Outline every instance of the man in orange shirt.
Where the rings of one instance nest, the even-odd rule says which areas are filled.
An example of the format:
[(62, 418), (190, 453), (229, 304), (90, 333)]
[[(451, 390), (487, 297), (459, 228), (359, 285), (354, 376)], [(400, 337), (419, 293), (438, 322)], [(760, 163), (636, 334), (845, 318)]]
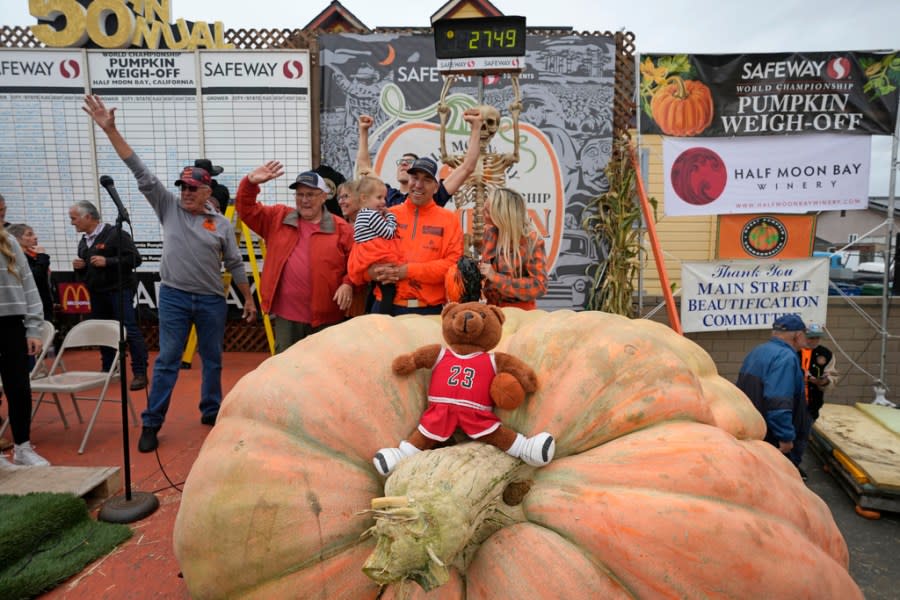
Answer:
[[(390, 209), (397, 217), (397, 236), (402, 254), (406, 262), (402, 264), (375, 264), (370, 267), (350, 261), (347, 271), (358, 274), (353, 279), (375, 280), (384, 283), (396, 283), (397, 288), (393, 314), (440, 314), (446, 299), (444, 277), (448, 270), (462, 256), (463, 246), (462, 232), (458, 214), (438, 206), (433, 199), (440, 185), (437, 179), (438, 165), (429, 158), (419, 158), (408, 168), (410, 193), (405, 202)], [(380, 294), (376, 291), (377, 301), (371, 312), (380, 313)]]

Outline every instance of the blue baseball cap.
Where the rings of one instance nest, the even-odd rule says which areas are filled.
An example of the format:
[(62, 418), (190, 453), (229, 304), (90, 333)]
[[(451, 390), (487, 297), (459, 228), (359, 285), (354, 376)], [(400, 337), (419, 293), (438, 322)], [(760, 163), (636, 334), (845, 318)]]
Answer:
[(802, 319), (797, 314), (788, 314), (778, 317), (773, 324), (773, 330), (778, 331), (790, 332), (795, 331), (805, 331), (807, 328)]

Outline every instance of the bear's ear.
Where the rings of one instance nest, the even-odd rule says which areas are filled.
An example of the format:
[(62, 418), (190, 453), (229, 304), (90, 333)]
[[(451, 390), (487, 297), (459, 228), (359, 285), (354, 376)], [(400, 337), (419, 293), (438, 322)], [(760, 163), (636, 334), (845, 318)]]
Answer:
[(488, 305), (489, 309), (495, 313), (500, 324), (502, 325), (505, 321), (505, 315), (500, 307), (493, 305)]
[(444, 306), (442, 310), (441, 315), (442, 318), (446, 316), (450, 311), (458, 305), (458, 303), (454, 302), (449, 302), (444, 305)]

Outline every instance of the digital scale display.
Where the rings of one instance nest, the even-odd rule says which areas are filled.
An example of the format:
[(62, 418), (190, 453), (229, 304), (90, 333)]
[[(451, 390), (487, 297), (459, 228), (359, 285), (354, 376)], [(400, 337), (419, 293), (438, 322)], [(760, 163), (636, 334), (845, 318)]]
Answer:
[(459, 19), (443, 19), (433, 24), (436, 56), (439, 59), (463, 59), (493, 57), (517, 57), (524, 56), (526, 51), (526, 17), (510, 16)]

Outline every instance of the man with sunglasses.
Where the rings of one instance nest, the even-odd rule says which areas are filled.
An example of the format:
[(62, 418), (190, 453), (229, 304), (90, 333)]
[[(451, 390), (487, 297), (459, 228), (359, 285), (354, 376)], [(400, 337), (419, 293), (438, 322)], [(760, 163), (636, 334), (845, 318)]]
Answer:
[[(438, 187), (433, 199), (438, 206), (443, 207), (450, 201), (452, 197), (474, 171), (477, 164), (479, 153), (481, 118), (480, 112), (467, 112), (464, 118), (471, 125), (471, 134), (467, 151), (462, 164), (451, 172), (447, 179), (438, 181)], [(407, 171), (420, 156), (407, 151), (397, 162), (396, 178), (399, 188), (386, 184), (386, 207), (401, 205), (408, 197), (410, 190), (410, 175)], [(375, 122), (370, 115), (361, 115), (358, 120), (359, 134), (357, 156), (357, 175), (374, 174), (369, 153), (369, 130)]]
[(221, 363), (227, 307), (220, 272), (223, 263), (232, 275), (232, 281), (244, 297), (243, 317), (248, 321), (254, 321), (256, 313), (241, 255), (238, 249), (232, 224), (211, 206), (212, 179), (208, 170), (195, 166), (185, 167), (174, 184), (181, 188), (180, 197), (171, 192), (145, 165), (116, 128), (115, 109), (107, 109), (99, 97), (87, 95), (82, 108), (107, 136), (118, 155), (131, 170), (138, 182), (138, 189), (143, 193), (159, 219), (163, 230), (163, 246), (160, 268), (161, 283), (158, 300), (160, 352), (154, 364), (147, 409), (142, 413), (143, 429), (138, 445), (139, 452), (151, 452), (158, 447), (157, 435), (164, 421), (181, 365), (181, 360), (192, 324), (196, 326), (199, 350), (203, 364), (200, 406), (202, 424), (214, 426), (222, 398)]

